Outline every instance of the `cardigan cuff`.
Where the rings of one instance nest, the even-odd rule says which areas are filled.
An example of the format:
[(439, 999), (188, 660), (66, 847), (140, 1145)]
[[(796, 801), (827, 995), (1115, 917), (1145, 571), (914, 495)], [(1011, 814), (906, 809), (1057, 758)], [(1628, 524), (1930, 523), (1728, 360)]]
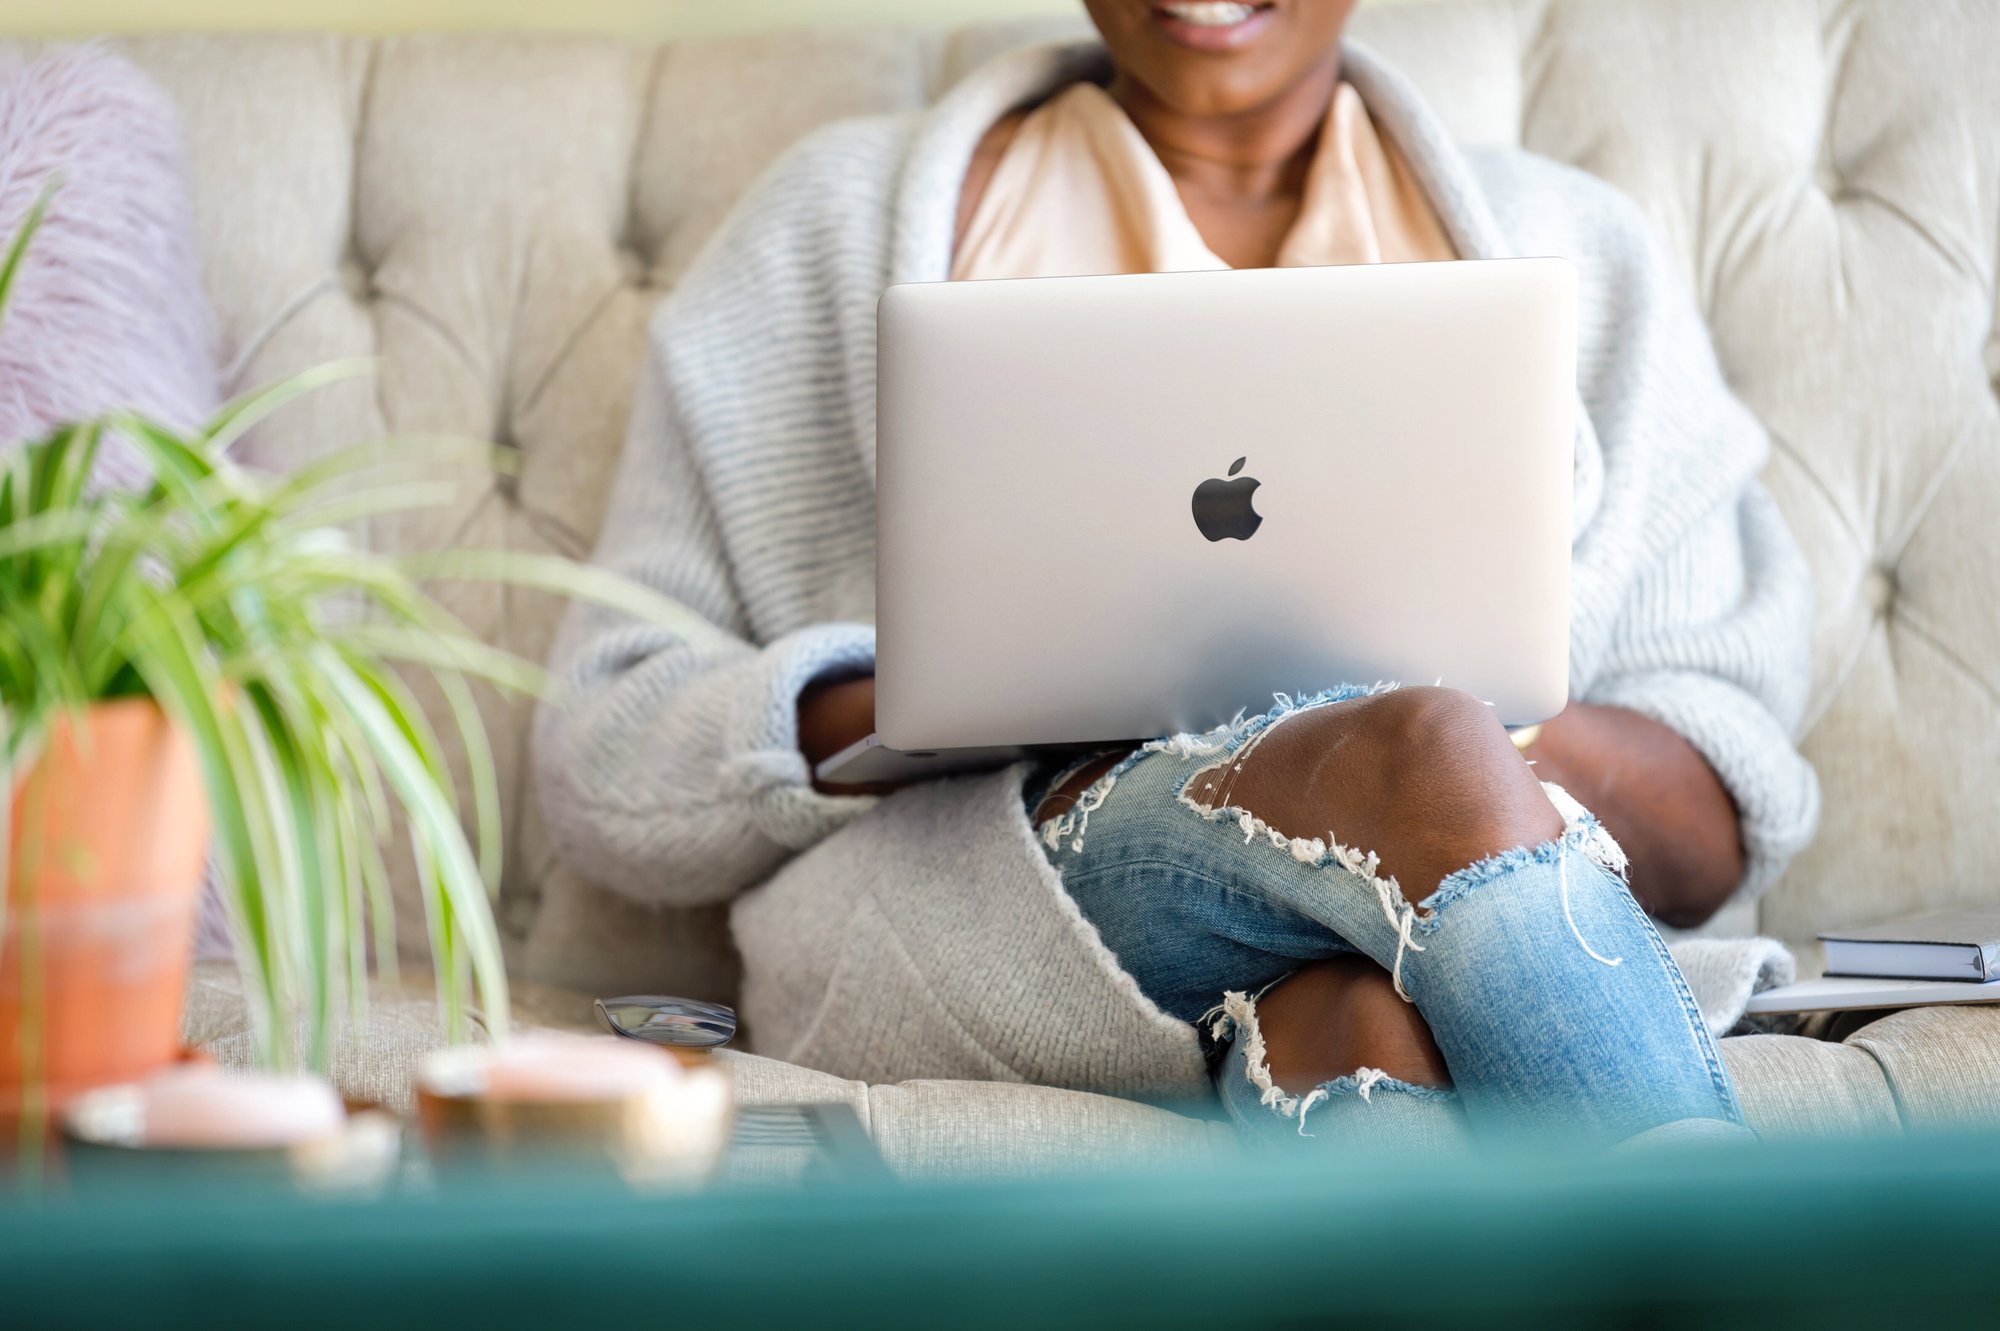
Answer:
[(806, 760), (798, 747), (797, 709), (800, 692), (815, 679), (831, 673), (867, 673), (873, 669), (875, 636), (873, 626), (849, 623), (814, 625), (777, 638), (759, 651), (756, 683), (740, 695), (726, 723), (723, 785), (730, 797), (743, 801), (754, 827), (777, 844), (794, 850), (810, 846), (875, 804), (873, 796), (827, 796), (814, 789)]

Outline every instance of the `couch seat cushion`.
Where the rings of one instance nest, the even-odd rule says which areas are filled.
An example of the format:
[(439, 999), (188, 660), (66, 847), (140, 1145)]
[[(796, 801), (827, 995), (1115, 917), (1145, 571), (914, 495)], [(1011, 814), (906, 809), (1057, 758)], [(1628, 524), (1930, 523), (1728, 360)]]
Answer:
[[(380, 1104), (401, 1116), (415, 1112), (411, 1076), (423, 1056), (447, 1043), (433, 994), (427, 989), (371, 987), (365, 1029), (358, 1032), (344, 1025), (334, 1038), (329, 1077), (347, 1099)], [(249, 1067), (258, 1060), (255, 1036), (241, 981), (232, 962), (203, 962), (193, 969), (183, 1011), (182, 1036), (185, 1045), (205, 1052), (226, 1067)], [(304, 1026), (301, 1022), (295, 1035), (295, 1047), (303, 1048)]]
[(1722, 1040), (1720, 1047), (1735, 1083), (1745, 1116), (1753, 1128), (1767, 1138), (1895, 1133), (1901, 1130), (1896, 1101), (1879, 1063), (1866, 1052), (1849, 1044), (1793, 1036), (1751, 1035)]
[(1854, 1032), (1846, 1045), (1866, 1052), (1878, 1063), (1896, 1103), (1903, 1126), (1910, 1132), (1992, 1127), (2000, 1114), (2000, 1007), (1966, 1006), (1911, 1009), (1892, 1013)]
[[(748, 1053), (725, 1049), (716, 1056), (733, 1075), (743, 1106), (838, 1102), (852, 1109), (894, 1170), (904, 1175), (1032, 1175), (1105, 1169), (1160, 1160), (1225, 1161), (1239, 1149), (1227, 1123), (1113, 1097), (1022, 1084), (927, 1080), (873, 1086)], [(1991, 1123), (2000, 1104), (2000, 1008), (1952, 1007), (1896, 1012), (1864, 1026), (1843, 1042), (1770, 1035), (1735, 1036), (1720, 1043), (1751, 1125), (1768, 1138), (1811, 1137), (1951, 1129)], [(331, 1077), (343, 1094), (411, 1112), (410, 1076), (422, 1056), (445, 1042), (429, 989), (376, 987), (364, 1034), (343, 1031), (334, 1048)], [(247, 1065), (256, 1054), (240, 985), (232, 966), (211, 963), (197, 966), (187, 1003), (184, 1038), (229, 1065)], [(539, 984), (520, 984), (515, 995), (516, 1029), (593, 1030), (589, 997)], [(796, 1179), (805, 1160), (767, 1161), (742, 1177), (753, 1183)]]

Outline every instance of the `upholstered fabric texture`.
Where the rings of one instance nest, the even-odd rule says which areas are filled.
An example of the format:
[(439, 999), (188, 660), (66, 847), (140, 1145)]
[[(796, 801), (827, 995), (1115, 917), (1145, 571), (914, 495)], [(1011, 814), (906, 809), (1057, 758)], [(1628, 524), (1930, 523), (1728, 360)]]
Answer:
[[(1807, 550), (1817, 578), (1816, 684), (1802, 742), (1825, 784), (1823, 831), (1747, 921), (1797, 945), (1821, 928), (1990, 896), (2000, 878), (2000, 540), (2000, 296), (2000, 2), (1969, 0), (1486, 0), (1364, 10), (1355, 31), (1413, 77), (1456, 132), (1470, 141), (1518, 143), (1613, 180), (1658, 220), (1713, 329), (1730, 380), (1775, 436), (1768, 482)], [(251, 445), (258, 459), (286, 465), (383, 432), (446, 432), (490, 441), (495, 464), (450, 509), (377, 523), (371, 539), (390, 549), (441, 540), (588, 554), (626, 422), (647, 314), (752, 175), (803, 131), (833, 118), (924, 103), (996, 49), (1071, 26), (1021, 25), (960, 31), (846, 29), (661, 46), (543, 37), (159, 37), (118, 43), (177, 100), (188, 138), (209, 290), (221, 321), (227, 387), (239, 390), (336, 356), (379, 355), (377, 378), (336, 388), (272, 424)], [(725, 931), (715, 915), (657, 915), (568, 892), (566, 914), (538, 923), (558, 943), (527, 955), (591, 955), (597, 985), (634, 983), (720, 994), (734, 981)], [(553, 859), (523, 781), (528, 703), (490, 700), (487, 710), (508, 787), (507, 925), (528, 932)], [(535, 657), (548, 647), (561, 607), (519, 592), (448, 589), (453, 606), (492, 639)]]

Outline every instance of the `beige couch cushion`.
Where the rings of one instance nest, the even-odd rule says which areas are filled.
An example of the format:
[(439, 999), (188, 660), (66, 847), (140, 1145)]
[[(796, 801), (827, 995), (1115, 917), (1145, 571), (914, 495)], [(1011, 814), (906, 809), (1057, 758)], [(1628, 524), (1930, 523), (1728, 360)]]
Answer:
[(913, 1081), (869, 1088), (872, 1132), (890, 1167), (909, 1175), (1019, 1176), (1119, 1170), (1160, 1163), (1216, 1162), (1234, 1157), (1240, 1150), (1238, 1135), (1228, 1122), (1192, 1117), (1123, 1099), (1038, 1086), (957, 1081)]
[[(412, 1114), (415, 1108), (411, 1078), (422, 1057), (446, 1043), (434, 998), (428, 991), (392, 990), (379, 986), (372, 991), (364, 1027), (342, 1025), (333, 1039), (329, 1077), (344, 1097), (382, 1105), (400, 1115)], [(240, 979), (232, 964), (204, 963), (195, 967), (184, 1004), (182, 1041), (230, 1067), (256, 1066), (258, 1049)], [(303, 1022), (294, 1037), (303, 1049)]]
[[(715, 1057), (730, 1074), (742, 1105), (839, 1104), (851, 1109), (894, 1171), (911, 1175), (1019, 1176), (1117, 1168), (1164, 1158), (1207, 1161), (1226, 1157), (1236, 1150), (1234, 1133), (1224, 1124), (1116, 1098), (1018, 1084), (930, 1081), (874, 1086), (747, 1053), (723, 1049)], [(365, 1029), (343, 1028), (336, 1041), (329, 1075), (342, 1094), (408, 1115), (415, 1110), (411, 1079), (422, 1057), (445, 1043), (434, 999), (426, 990), (375, 987)], [(183, 1039), (228, 1067), (252, 1066), (257, 1055), (241, 984), (233, 966), (208, 962), (195, 967), (183, 1018)], [(590, 998), (544, 985), (521, 985), (514, 1019), (517, 1029), (592, 1030)], [(730, 1182), (753, 1187), (797, 1182), (811, 1162), (811, 1148), (778, 1146), (747, 1153), (731, 1163)]]
[[(827, 1102), (852, 1109), (893, 1170), (906, 1175), (1011, 1176), (1110, 1170), (1159, 1161), (1225, 1162), (1241, 1150), (1228, 1123), (1107, 1096), (1013, 1083), (918, 1081), (873, 1086), (734, 1050), (718, 1053), (746, 1107)], [(1751, 1126), (1767, 1138), (1823, 1137), (1991, 1126), (2000, 1115), (2000, 1008), (1933, 1008), (1896, 1013), (1863, 1027), (1843, 1043), (1788, 1036), (1758, 1035), (1727, 1038), (1720, 1046)], [(364, 1037), (345, 1031), (335, 1050), (331, 1076), (344, 1094), (410, 1112), (410, 1076), (422, 1056), (443, 1043), (434, 1002), (426, 992), (379, 990)], [(197, 968), (185, 1020), (186, 1038), (228, 1065), (247, 1065), (254, 1057), (240, 986), (232, 969), (210, 963)], [(516, 1027), (592, 1030), (587, 996), (531, 983), (520, 988)], [(789, 1185), (807, 1169), (810, 1150), (774, 1148), (732, 1165), (732, 1182), (754, 1185)]]
[(1822, 834), (1762, 903), (1763, 929), (1796, 944), (1835, 924), (1890, 918), (1917, 908), (1991, 898), (2000, 876), (2000, 824), (1991, 816), (2000, 763), (2000, 553), (1991, 535), (2000, 512), (2000, 338), (1995, 277), (2000, 200), (2000, 5), (1908, 5), (1892, 0), (1833, 5), (1806, 0), (1607, 0), (1546, 6), (1520, 46), (1522, 141), (1618, 183), (1660, 221), (1710, 323), (1732, 384), (1772, 430), (1776, 451), (1766, 477), (1812, 562), (1818, 593), (1814, 691), (1804, 745), (1825, 786)]
[(2000, 1007), (1942, 1007), (1897, 1012), (1860, 1029), (1846, 1043), (1869, 1054), (1880, 1065), (1908, 1131), (1957, 1130), (1992, 1127), (2000, 1117)]
[(1896, 1101), (1880, 1064), (1865, 1051), (1848, 1044), (1788, 1036), (1752, 1035), (1723, 1040), (1720, 1047), (1734, 1081), (1747, 1122), (1762, 1135), (1772, 1139), (1894, 1133), (1901, 1130)]
[[(1022, 1176), (1113, 1170), (1161, 1160), (1211, 1162), (1237, 1153), (1237, 1138), (1228, 1125), (1122, 1099), (1021, 1084), (922, 1080), (873, 1087), (754, 1055), (724, 1050), (718, 1057), (734, 1076), (741, 1103), (747, 1106), (835, 1102), (853, 1110), (893, 1171), (910, 1176)], [(803, 1159), (762, 1160), (742, 1181), (767, 1182), (794, 1176)]]

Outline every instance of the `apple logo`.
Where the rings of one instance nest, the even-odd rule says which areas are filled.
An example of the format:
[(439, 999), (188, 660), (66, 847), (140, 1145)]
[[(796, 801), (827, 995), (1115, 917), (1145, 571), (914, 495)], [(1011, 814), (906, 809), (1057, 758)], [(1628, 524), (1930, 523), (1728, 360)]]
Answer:
[(1201, 483), (1193, 493), (1192, 508), (1194, 520), (1202, 535), (1211, 542), (1228, 539), (1247, 540), (1256, 532), (1263, 519), (1252, 507), (1254, 493), (1261, 483), (1255, 478), (1238, 476), (1248, 457), (1240, 457), (1229, 467), (1228, 476), (1236, 479), (1212, 478)]

